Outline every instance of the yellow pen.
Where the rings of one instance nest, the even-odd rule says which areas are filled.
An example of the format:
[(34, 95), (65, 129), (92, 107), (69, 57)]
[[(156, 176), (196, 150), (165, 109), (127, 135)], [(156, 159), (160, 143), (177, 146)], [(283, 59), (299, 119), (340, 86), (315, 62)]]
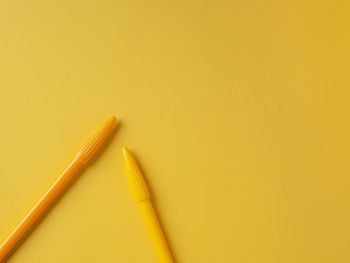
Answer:
[(112, 117), (103, 124), (95, 134), (88, 139), (86, 143), (82, 145), (75, 157), (67, 166), (56, 180), (41, 197), (33, 207), (29, 210), (25, 216), (17, 225), (4, 241), (0, 245), (0, 262), (4, 262), (22, 239), (31, 229), (35, 223), (39, 220), (40, 216), (44, 214), (50, 206), (67, 187), (69, 183), (83, 166), (91, 159), (106, 140), (116, 125), (116, 118)]
[(123, 147), (123, 158), (127, 175), (128, 181), (130, 185), (132, 193), (140, 208), (144, 219), (157, 253), (158, 258), (161, 263), (174, 263), (173, 257), (169, 248), (164, 234), (153, 206), (148, 188), (144, 178), (136, 161), (134, 157), (130, 151), (125, 147)]

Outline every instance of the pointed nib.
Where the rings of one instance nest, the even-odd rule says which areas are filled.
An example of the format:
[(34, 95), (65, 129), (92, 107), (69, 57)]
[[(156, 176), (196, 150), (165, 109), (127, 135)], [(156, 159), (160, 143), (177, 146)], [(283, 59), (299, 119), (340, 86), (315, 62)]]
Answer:
[(145, 200), (150, 199), (150, 194), (147, 185), (138, 165), (136, 160), (131, 152), (124, 146), (122, 149), (124, 163), (127, 175), (127, 177), (132, 193), (134, 197), (137, 202), (141, 202)]
[(115, 126), (117, 121), (117, 118), (114, 116), (112, 117), (106, 121), (103, 125), (104, 126), (110, 126), (112, 130)]
[(130, 152), (126, 146), (123, 146), (122, 149), (122, 151), (125, 163), (126, 165), (128, 162), (128, 160), (131, 153)]
[(82, 146), (79, 152), (80, 152), (82, 159), (82, 163), (87, 163), (94, 155), (97, 151), (103, 144), (112, 132), (116, 125), (117, 121), (116, 117), (114, 115), (113, 117), (109, 119), (101, 125), (97, 132), (88, 139), (86, 143)]

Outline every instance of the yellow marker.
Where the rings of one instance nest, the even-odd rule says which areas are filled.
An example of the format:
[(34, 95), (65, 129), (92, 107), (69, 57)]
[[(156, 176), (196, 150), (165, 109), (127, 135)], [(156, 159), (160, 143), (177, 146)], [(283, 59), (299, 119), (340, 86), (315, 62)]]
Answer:
[(18, 224), (0, 246), (0, 263), (7, 259), (9, 255), (14, 249), (19, 242), (38, 220), (40, 217), (66, 188), (68, 184), (81, 168), (92, 158), (103, 143), (111, 133), (116, 124), (116, 118), (112, 117), (104, 123), (96, 133), (88, 139), (88, 140), (80, 149), (75, 157), (56, 180), (42, 196), (38, 201)]
[(133, 195), (135, 199), (138, 203), (155, 247), (160, 262), (165, 263), (174, 263), (174, 261), (158, 219), (150, 198), (150, 194), (146, 183), (138, 165), (134, 157), (130, 151), (125, 147), (123, 147), (123, 157), (128, 179), (131, 189)]

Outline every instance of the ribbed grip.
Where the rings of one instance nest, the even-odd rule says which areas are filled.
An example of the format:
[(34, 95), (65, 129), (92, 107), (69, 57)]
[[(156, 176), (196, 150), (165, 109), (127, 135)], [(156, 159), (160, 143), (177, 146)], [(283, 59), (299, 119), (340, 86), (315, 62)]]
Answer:
[(125, 147), (123, 147), (123, 157), (126, 171), (128, 180), (132, 193), (134, 197), (137, 202), (141, 202), (145, 200), (150, 199), (150, 194), (147, 185), (138, 165), (132, 153)]
[(116, 124), (116, 118), (112, 117), (103, 124), (101, 126), (96, 133), (89, 138), (86, 143), (82, 145), (81, 149), (79, 150), (80, 158), (79, 158), (83, 164), (87, 163), (94, 155), (96, 152), (105, 141), (111, 133), (114, 128)]

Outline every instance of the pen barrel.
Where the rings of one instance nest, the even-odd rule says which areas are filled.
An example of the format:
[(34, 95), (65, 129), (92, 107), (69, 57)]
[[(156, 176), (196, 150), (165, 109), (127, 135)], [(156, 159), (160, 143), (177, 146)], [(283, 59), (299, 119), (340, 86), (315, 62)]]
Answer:
[(27, 213), (24, 218), (20, 221), (0, 246), (0, 262), (7, 258), (7, 257), (15, 247), (21, 240), (32, 228), (42, 215), (64, 190), (66, 187), (82, 166), (81, 157), (79, 153), (74, 160), (68, 165), (56, 180), (50, 187), (41, 197), (36, 203)]
[(161, 263), (175, 263), (173, 258), (162, 229), (156, 213), (150, 199), (142, 201), (138, 203), (147, 226), (147, 228), (151, 236), (152, 241), (156, 250), (157, 255)]

